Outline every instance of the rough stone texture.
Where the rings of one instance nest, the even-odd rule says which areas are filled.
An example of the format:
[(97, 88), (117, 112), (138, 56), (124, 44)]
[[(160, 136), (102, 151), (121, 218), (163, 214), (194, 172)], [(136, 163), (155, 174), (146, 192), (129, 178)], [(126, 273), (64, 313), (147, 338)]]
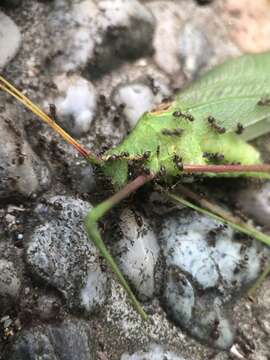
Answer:
[(0, 110), (0, 131), (1, 135), (0, 140), (0, 176), (1, 180), (0, 185), (0, 198), (14, 197), (20, 195), (25, 197), (38, 192), (48, 187), (50, 180), (50, 176), (48, 168), (44, 166), (43, 162), (34, 153), (25, 139), (24, 131), (20, 123), (22, 117), (11, 107), (6, 107), (5, 112), (3, 109), (4, 102), (2, 97), (0, 97), (0, 103), (2, 107)]
[(242, 291), (256, 279), (270, 257), (270, 252), (255, 241), (248, 243), (248, 239), (234, 239), (233, 231), (220, 223), (201, 215), (183, 211), (165, 218), (160, 236), (167, 265), (167, 277), (165, 281), (165, 305), (174, 320), (197, 338), (219, 348), (228, 349), (233, 345), (234, 337), (234, 331), (227, 313), (227, 304), (234, 301), (238, 294)]
[(80, 320), (68, 320), (58, 325), (38, 326), (24, 331), (18, 335), (14, 343), (6, 353), (5, 359), (14, 360), (90, 360), (95, 359), (93, 348), (93, 332), (87, 322)]
[(209, 64), (209, 60), (213, 55), (213, 48), (208, 39), (209, 35), (205, 32), (203, 26), (199, 27), (192, 23), (188, 22), (182, 27), (179, 39), (179, 54), (180, 60), (182, 64), (182, 68), (184, 72), (189, 79), (193, 79), (203, 68)]
[[(75, 70), (87, 66), (88, 68), (87, 72), (90, 77), (96, 77), (99, 73), (113, 68), (126, 59), (135, 59), (150, 52), (154, 25), (154, 20), (150, 12), (137, 0), (104, 0), (100, 1), (86, 0), (75, 3), (70, 5), (68, 1), (59, 0), (55, 2), (54, 9), (48, 20), (48, 26), (54, 38), (54, 54), (55, 58), (52, 65), (61, 71)], [(62, 44), (65, 38), (65, 48), (63, 51)]]
[(227, 0), (223, 2), (223, 10), (221, 13), (224, 17), (226, 22), (230, 24), (228, 28), (232, 38), (243, 52), (262, 52), (270, 49), (270, 27), (269, 23), (270, 19), (270, 3), (266, 0), (240, 0), (236, 1), (232, 0)]
[[(142, 101), (141, 93), (133, 93), (134, 85), (139, 84), (142, 89), (147, 91), (142, 92), (150, 95), (147, 104), (151, 107), (151, 101), (154, 107), (156, 102), (172, 95), (172, 90), (170, 84), (170, 80), (167, 75), (158, 69), (151, 59), (140, 59), (133, 63), (125, 63), (112, 72), (106, 74), (95, 84), (97, 91), (101, 96), (102, 101), (99, 101), (99, 112), (91, 130), (99, 136), (102, 136), (102, 144), (106, 145), (110, 147), (117, 145), (126, 134), (127, 128), (131, 128), (138, 119), (135, 119), (135, 116), (139, 116), (144, 109), (145, 99)], [(120, 97), (119, 90), (123, 96)]]
[(118, 264), (125, 275), (130, 281), (142, 299), (150, 299), (153, 297), (155, 289), (154, 278), (155, 268), (159, 253), (159, 248), (156, 236), (147, 220), (142, 216), (129, 210), (125, 210), (121, 215), (120, 220), (120, 230), (122, 239), (115, 244), (115, 252), (118, 254), (117, 257)]
[(26, 260), (32, 271), (34, 276), (37, 276), (59, 290), (65, 297), (70, 308), (90, 313), (103, 303), (105, 299), (106, 275), (101, 271), (97, 256), (97, 252), (94, 246), (88, 239), (83, 224), (84, 218), (91, 207), (88, 203), (68, 197), (61, 196), (57, 196), (48, 200), (46, 204), (42, 204), (37, 207), (36, 212), (42, 223), (31, 232), (29, 241), (26, 248)]
[(245, 214), (249, 216), (257, 222), (258, 224), (263, 226), (266, 231), (270, 231), (270, 225), (269, 221), (270, 217), (270, 183), (267, 182), (263, 184), (257, 184), (251, 185), (236, 194), (237, 199), (237, 203), (239, 207), (243, 212)]
[[(179, 86), (179, 79), (181, 76), (181, 69), (187, 72), (189, 78), (197, 74), (200, 68), (222, 62), (226, 58), (238, 55), (239, 51), (228, 35), (226, 27), (220, 20), (220, 15), (216, 12), (214, 7), (199, 7), (192, 1), (181, 1), (177, 2), (171, 1), (159, 1), (151, 1), (148, 5), (157, 20), (157, 24), (153, 43), (155, 50), (154, 58), (159, 67), (168, 74), (172, 76), (176, 85)], [(199, 69), (195, 69), (194, 65), (189, 69), (195, 58)], [(189, 46), (185, 45), (191, 35)], [(204, 53), (201, 52), (204, 47)], [(181, 62), (179, 61), (180, 56)]]
[[(10, 329), (12, 334), (14, 325), (12, 321), (16, 318), (14, 310), (16, 307), (18, 310), (25, 279), (25, 269), (22, 255), (22, 251), (18, 246), (14, 246), (14, 242), (8, 234), (3, 234), (2, 227), (6, 220), (2, 215), (0, 210), (0, 355), (1, 353), (1, 339), (4, 337), (9, 338)], [(11, 208), (8, 214), (11, 219)], [(17, 227), (14, 223), (12, 226)]]
[(21, 44), (21, 37), (20, 30), (12, 20), (1, 11), (0, 12), (0, 50), (1, 48), (0, 55), (0, 70), (4, 68), (8, 63), (16, 54)]
[(234, 311), (235, 315), (234, 319), (237, 326), (237, 331), (236, 346), (242, 355), (246, 358), (253, 360), (267, 360), (269, 356), (269, 321), (270, 299), (269, 294), (270, 284), (269, 277), (260, 288), (254, 302), (247, 302), (244, 298), (236, 304)]
[[(225, 20), (224, 0), (215, 0), (208, 6), (198, 6), (196, 1), (185, 0), (169, 1), (68, 1), (62, 0), (46, 1), (24, 0), (20, 5), (4, 11), (20, 28), (23, 42), (18, 55), (6, 65), (4, 75), (39, 105), (51, 96), (52, 102), (59, 96), (53, 89), (53, 79), (72, 67), (72, 74), (92, 80), (97, 96), (96, 114), (89, 131), (85, 132), (80, 140), (84, 146), (98, 152), (117, 144), (126, 134), (130, 128), (127, 115), (122, 107), (115, 103), (113, 96), (120, 87), (135, 83), (144, 84), (156, 96), (163, 98), (163, 86), (167, 88), (171, 96), (177, 88), (182, 88), (201, 72), (226, 58), (240, 54), (239, 47), (232, 33), (231, 16)], [(75, 245), (75, 252), (64, 258), (69, 271), (73, 265), (75, 270), (69, 278), (71, 285), (65, 277), (61, 285), (67, 285), (71, 291), (68, 295), (75, 291), (74, 304), (63, 296), (63, 287), (51, 286), (47, 279), (52, 273), (40, 274), (36, 267), (16, 265), (26, 260), (22, 250), (27, 252), (29, 237), (43, 222), (35, 223), (33, 214), (35, 206), (43, 201), (38, 193), (29, 199), (19, 197), (13, 197), (0, 202), (0, 254), (5, 254), (4, 259), (13, 263), (21, 282), (20, 297), (14, 306), (11, 301), (0, 319), (0, 359), (3, 360), (4, 349), (11, 348), (18, 337), (13, 335), (21, 328), (23, 337), (27, 329), (41, 332), (48, 326), (61, 327), (61, 318), (66, 324), (70, 312), (81, 311), (79, 317), (87, 316), (94, 325), (97, 349), (94, 359), (119, 360), (124, 353), (137, 356), (148, 352), (151, 343), (161, 344), (162, 348), (191, 360), (229, 360), (237, 350), (244, 358), (266, 360), (269, 353), (268, 315), (269, 309), (267, 300), (269, 284), (267, 280), (251, 305), (246, 298), (237, 299), (233, 318), (236, 331), (234, 344), (229, 353), (201, 345), (170, 318), (164, 309), (163, 284), (171, 277), (170, 286), (178, 284), (180, 294), (183, 289), (180, 281), (174, 281), (172, 269), (158, 263), (155, 293), (153, 299), (142, 303), (151, 320), (143, 322), (132, 308), (122, 288), (113, 280), (100, 312), (92, 314), (82, 304), (82, 293), (80, 287), (74, 286), (74, 273), (84, 273), (86, 266), (81, 251)], [(96, 203), (111, 193), (98, 175), (95, 180), (93, 174), (70, 146), (64, 143), (45, 126), (41, 126), (34, 116), (24, 111), (23, 122), (26, 126), (23, 138), (49, 165), (54, 185), (47, 189), (46, 199), (62, 194), (67, 194), (74, 199), (79, 197)], [(150, 217), (156, 233), (155, 222), (172, 210), (157, 199), (154, 204), (147, 204), (148, 193), (147, 188), (127, 201), (127, 205)], [(108, 224), (119, 220), (110, 213), (100, 223), (102, 232), (109, 234)], [(48, 220), (46, 216), (43, 221), (54, 228), (61, 210), (55, 211)], [(86, 286), (86, 277), (82, 276), (76, 284), (85, 282), (85, 299), (89, 299), (92, 276), (88, 277), (90, 286)], [(124, 19), (131, 19), (129, 10), (136, 9), (137, 25)], [(16, 126), (21, 131), (21, 121), (17, 115), (10, 115)], [(120, 5), (121, 21), (112, 7)], [(18, 359), (24, 355), (21, 346), (14, 356)], [(59, 245), (57, 254), (68, 254), (62, 248), (63, 240)], [(269, 161), (269, 144), (265, 150), (265, 161)], [(101, 3), (106, 6), (106, 20), (101, 10)], [(11, 244), (8, 256), (6, 246), (1, 247), (6, 241)], [(171, 295), (178, 296), (177, 287), (173, 286)], [(84, 360), (84, 347), (79, 347), (80, 356)], [(206, 51), (202, 53), (205, 37), (208, 41)], [(126, 52), (126, 43), (132, 49), (132, 56)], [(212, 297), (205, 307), (211, 312)], [(255, 36), (252, 47), (261, 44)], [(26, 346), (28, 352), (36, 354), (34, 348)], [(8, 101), (9, 97), (5, 97), (4, 107), (10, 107)], [(88, 6), (91, 10), (92, 18), (84, 10)], [(229, 314), (233, 306), (232, 302), (227, 302)], [(6, 352), (4, 360), (10, 360), (10, 353)], [(258, 29), (267, 29), (258, 21)], [(155, 48), (156, 53), (151, 55), (151, 48)], [(113, 238), (108, 241), (113, 249)], [(257, 20), (252, 19), (252, 28)], [(265, 136), (262, 144), (268, 143)], [(162, 270), (167, 270), (165, 279)], [(54, 359), (54, 350), (49, 354)], [(151, 41), (155, 30), (155, 41)], [(11, 209), (17, 208), (18, 215)], [(57, 281), (53, 272), (52, 279)], [(107, 25), (113, 24), (113, 30)], [(189, 279), (192, 288), (194, 282)], [(212, 329), (206, 326), (206, 332)], [(222, 189), (221, 198), (225, 197)], [(114, 50), (120, 48), (116, 55)], [(38, 165), (42, 164), (37, 157)], [(240, 296), (240, 292), (232, 293)], [(76, 29), (74, 18), (78, 25)]]
[(2, 258), (0, 261), (0, 309), (1, 307), (0, 313), (0, 317), (2, 312), (4, 313), (6, 309), (12, 307), (17, 299), (18, 299), (21, 287), (21, 280), (19, 275), (17, 271), (12, 262)]
[(113, 98), (115, 103), (119, 106), (125, 106), (123, 111), (131, 127), (135, 126), (138, 120), (144, 112), (152, 110), (154, 106), (160, 104), (163, 98), (167, 98), (170, 94), (169, 90), (164, 86), (162, 88), (157, 84), (155, 85), (157, 90), (155, 95), (152, 89), (148, 86), (142, 83), (137, 83), (136, 82), (129, 84), (125, 84), (118, 87), (115, 91)]
[(95, 115), (96, 107), (96, 94), (94, 86), (87, 80), (77, 75), (65, 76), (67, 75), (62, 75), (55, 77), (54, 82), (58, 90), (60, 96), (56, 97), (56, 99), (50, 99), (47, 103), (53, 103), (56, 107), (56, 118), (64, 129), (73, 136), (78, 137), (88, 132)]
[(170, 360), (184, 360), (184, 358), (180, 356), (179, 356), (174, 352), (170, 352), (172, 351), (165, 350), (160, 346), (156, 344), (152, 344), (149, 350), (147, 351), (139, 351), (131, 355), (125, 354), (122, 355), (120, 360), (165, 360), (163, 359)]

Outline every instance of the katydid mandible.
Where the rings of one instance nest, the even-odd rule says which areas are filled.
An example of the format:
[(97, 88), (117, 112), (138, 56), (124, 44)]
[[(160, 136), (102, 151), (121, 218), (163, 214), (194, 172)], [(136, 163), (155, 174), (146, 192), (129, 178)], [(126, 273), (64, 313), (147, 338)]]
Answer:
[[(86, 231), (104, 257), (128, 295), (134, 307), (143, 318), (147, 320), (147, 316), (102, 240), (98, 227), (98, 220), (114, 206), (146, 183), (154, 179), (161, 184), (172, 185), (183, 176), (188, 174), (211, 177), (222, 176), (246, 176), (270, 179), (270, 165), (261, 163), (259, 152), (251, 145), (246, 142), (270, 130), (270, 96), (270, 52), (256, 55), (247, 55), (228, 61), (221, 65), (215, 67), (178, 94), (173, 101), (163, 103), (152, 111), (144, 114), (130, 134), (116, 147), (98, 155), (86, 150), (43, 111), (0, 75), (0, 88), (14, 97), (51, 127), (78, 151), (90, 163), (100, 167), (105, 175), (110, 178), (117, 193), (91, 210), (85, 219)], [(221, 209), (208, 207), (207, 213), (229, 224), (238, 230), (255, 237), (270, 246), (270, 237), (250, 226), (230, 216)], [(181, 199), (171, 195), (171, 199), (176, 201)], [(191, 204), (182, 200), (187, 205)]]

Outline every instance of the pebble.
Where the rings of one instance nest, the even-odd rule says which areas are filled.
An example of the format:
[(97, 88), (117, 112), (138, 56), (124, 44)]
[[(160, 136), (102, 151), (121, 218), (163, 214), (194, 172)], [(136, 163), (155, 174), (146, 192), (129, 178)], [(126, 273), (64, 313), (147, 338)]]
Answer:
[(234, 338), (234, 330), (226, 306), (233, 303), (236, 297), (244, 291), (257, 277), (262, 269), (264, 256), (270, 258), (269, 250), (256, 241), (252, 241), (237, 239), (232, 229), (224, 226), (220, 223), (206, 217), (185, 210), (168, 216), (164, 219), (160, 239), (162, 243), (167, 266), (164, 295), (167, 310), (172, 317), (174, 321), (198, 339), (220, 349), (227, 349), (232, 346)]
[[(52, 49), (54, 54), (53, 65), (60, 71), (67, 71), (85, 68), (87, 65), (87, 72), (90, 77), (96, 77), (105, 71), (112, 69), (124, 60), (129, 59), (135, 59), (151, 52), (151, 46), (155, 22), (151, 12), (137, 0), (104, 0), (96, 2), (92, 0), (79, 1), (81, 2), (71, 3), (68, 1), (56, 1), (54, 9), (50, 15), (48, 21), (48, 26), (50, 29), (53, 41)], [(66, 48), (61, 47), (64, 42)]]
[[(1, 135), (0, 140), (0, 176), (1, 180), (0, 185), (0, 198), (4, 198), (13, 197), (17, 195), (28, 197), (32, 194), (39, 192), (47, 188), (50, 183), (50, 174), (48, 169), (32, 150), (30, 146), (26, 141), (24, 132), (21, 125), (21, 119), (17, 112), (13, 111), (13, 108), (10, 112), (7, 104), (6, 107), (6, 111), (0, 112), (0, 131)], [(1, 96), (0, 98), (0, 104), (3, 103)]]
[(115, 253), (119, 254), (116, 257), (116, 258), (120, 268), (135, 288), (141, 299), (150, 299), (153, 297), (155, 289), (154, 273), (159, 253), (159, 246), (157, 242), (157, 239), (148, 221), (141, 215), (127, 209), (121, 214), (120, 221), (120, 232), (122, 236), (121, 240), (115, 244)]
[(124, 105), (124, 113), (128, 122), (131, 127), (135, 126), (138, 120), (145, 112), (153, 109), (155, 105), (158, 105), (163, 99), (169, 95), (169, 90), (164, 84), (162, 88), (157, 94), (153, 93), (152, 89), (148, 86), (142, 83), (133, 82), (133, 83), (121, 85), (115, 90), (113, 97), (114, 102), (118, 105)]
[[(166, 73), (170, 75), (179, 76), (181, 68), (177, 55), (178, 41), (178, 36), (184, 16), (181, 13), (180, 7), (173, 1), (169, 1), (156, 1), (150, 2), (148, 6), (154, 15), (157, 23), (154, 35), (153, 44), (155, 50), (154, 55), (154, 59), (157, 65)], [(185, 3), (185, 8), (183, 12), (190, 12), (186, 9), (189, 8), (191, 2)]]
[(45, 204), (38, 205), (35, 211), (41, 222), (32, 232), (26, 250), (26, 260), (33, 274), (60, 291), (65, 298), (70, 309), (77, 311), (82, 311), (86, 314), (91, 313), (103, 304), (106, 296), (107, 278), (100, 268), (97, 251), (94, 245), (90, 242), (84, 229), (84, 218), (91, 207), (88, 203), (81, 200), (63, 196), (56, 196), (47, 200)]
[(166, 350), (161, 346), (156, 344), (151, 344), (148, 351), (141, 350), (141, 351), (136, 352), (131, 355), (127, 354), (123, 354), (120, 359), (121, 360), (173, 360), (183, 360), (185, 359), (181, 356), (177, 355), (176, 353), (172, 351)]
[(54, 82), (57, 87), (58, 91), (61, 95), (53, 101), (49, 101), (49, 104), (53, 102), (56, 107), (56, 113), (57, 119), (61, 125), (65, 128), (67, 132), (74, 136), (78, 137), (83, 135), (89, 131), (92, 122), (95, 116), (96, 108), (96, 92), (92, 83), (78, 75), (73, 75), (69, 76), (65, 75), (55, 77)]
[(91, 360), (96, 358), (94, 353), (93, 338), (93, 333), (88, 323), (82, 320), (65, 320), (63, 323), (59, 324), (43, 326), (37, 326), (20, 332), (14, 342), (7, 351), (5, 358), (11, 360), (27, 360), (31, 359), (36, 360), (43, 360), (47, 359), (54, 360)]
[(207, 33), (205, 32), (203, 28), (200, 28), (193, 23), (187, 22), (182, 28), (180, 33), (179, 42), (179, 57), (182, 65), (182, 69), (187, 77), (187, 78), (192, 79), (199, 73), (202, 68), (209, 64), (209, 60), (213, 55), (213, 50), (209, 41)]
[(240, 54), (239, 48), (234, 43), (230, 37), (226, 25), (220, 19), (220, 15), (215, 11), (214, 7), (208, 6), (201, 7), (196, 5), (195, 1), (186, 1), (184, 6), (180, 6), (174, 1), (155, 0), (149, 3), (149, 7), (153, 13), (157, 22), (153, 45), (155, 50), (154, 59), (159, 68), (169, 75), (178, 88), (186, 85), (186, 79), (183, 83), (183, 74), (182, 69), (189, 76), (189, 80), (205, 67), (209, 67), (222, 62), (226, 59), (232, 56), (236, 56)]
[(20, 293), (21, 287), (21, 282), (20, 277), (13, 263), (13, 262), (7, 260), (2, 258), (0, 261), (0, 315), (13, 305), (18, 298)]
[(36, 302), (37, 306), (37, 312), (41, 319), (45, 321), (53, 320), (57, 317), (61, 305), (59, 299), (55, 296), (50, 294), (47, 294), (39, 296)]
[(222, 9), (220, 9), (221, 14), (228, 26), (228, 31), (232, 39), (244, 53), (256, 53), (268, 51), (270, 47), (270, 27), (269, 23), (270, 19), (270, 9), (268, 0), (259, 0), (255, 1), (251, 0), (240, 0), (236, 1), (232, 0), (227, 0), (222, 3)]
[(21, 44), (21, 36), (20, 31), (16, 24), (10, 18), (0, 11), (0, 49), (2, 49), (0, 52), (0, 70), (4, 68), (14, 57), (16, 55)]
[(82, 193), (89, 193), (93, 192), (96, 188), (96, 182), (94, 170), (92, 166), (88, 163), (84, 163), (82, 164), (79, 162), (70, 167), (70, 171), (72, 180), (77, 192)]
[(270, 182), (264, 182), (266, 183), (255, 185), (250, 185), (246, 188), (240, 191), (235, 194), (237, 203), (243, 213), (247, 215), (251, 218), (255, 220), (259, 225), (263, 226), (265, 230), (270, 230), (270, 225), (269, 221), (270, 217)]

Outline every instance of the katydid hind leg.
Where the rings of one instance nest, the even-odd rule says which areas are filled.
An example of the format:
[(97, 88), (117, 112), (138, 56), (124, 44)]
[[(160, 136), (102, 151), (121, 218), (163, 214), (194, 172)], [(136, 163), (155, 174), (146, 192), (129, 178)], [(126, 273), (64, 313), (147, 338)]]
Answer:
[(250, 288), (248, 292), (248, 296), (251, 301), (253, 301), (254, 295), (255, 297), (256, 292), (260, 287), (266, 278), (269, 276), (270, 272), (270, 263), (268, 263), (259, 277), (255, 282), (251, 288)]
[[(182, 185), (178, 185), (177, 189), (184, 197), (184, 198), (173, 193), (168, 193), (167, 196), (168, 197), (175, 202), (183, 204), (188, 207), (192, 208), (194, 210), (227, 224), (233, 228), (237, 231), (241, 232), (249, 236), (253, 237), (266, 245), (270, 246), (270, 236), (258, 230), (254, 227), (246, 223), (239, 218), (235, 216), (231, 213), (220, 206), (206, 199), (201, 197), (188, 188)], [(197, 205), (187, 200), (187, 198), (195, 202)]]
[(134, 180), (129, 183), (115, 194), (111, 197), (98, 205), (88, 213), (85, 222), (86, 230), (90, 239), (92, 240), (106, 261), (109, 266), (113, 271), (116, 275), (119, 282), (122, 286), (126, 292), (134, 307), (144, 320), (147, 320), (147, 316), (142, 307), (136, 298), (127, 282), (119, 268), (103, 241), (100, 233), (98, 227), (98, 220), (104, 215), (113, 207), (140, 187), (153, 178), (151, 175), (141, 175)]

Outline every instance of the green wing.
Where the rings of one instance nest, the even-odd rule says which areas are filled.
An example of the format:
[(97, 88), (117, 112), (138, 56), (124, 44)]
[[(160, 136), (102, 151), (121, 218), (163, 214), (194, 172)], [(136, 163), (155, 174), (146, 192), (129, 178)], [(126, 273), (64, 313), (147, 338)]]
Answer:
[(227, 131), (231, 132), (237, 129), (237, 124), (241, 123), (245, 129), (242, 136), (246, 140), (250, 140), (264, 133), (270, 131), (270, 104), (261, 106), (257, 103), (263, 98), (268, 99), (270, 94), (270, 52), (254, 55), (245, 55), (228, 61), (221, 65), (215, 67), (185, 89), (177, 96), (176, 106), (182, 110), (187, 111), (193, 115), (197, 121), (198, 126), (209, 114), (215, 118), (220, 126), (225, 127)]

